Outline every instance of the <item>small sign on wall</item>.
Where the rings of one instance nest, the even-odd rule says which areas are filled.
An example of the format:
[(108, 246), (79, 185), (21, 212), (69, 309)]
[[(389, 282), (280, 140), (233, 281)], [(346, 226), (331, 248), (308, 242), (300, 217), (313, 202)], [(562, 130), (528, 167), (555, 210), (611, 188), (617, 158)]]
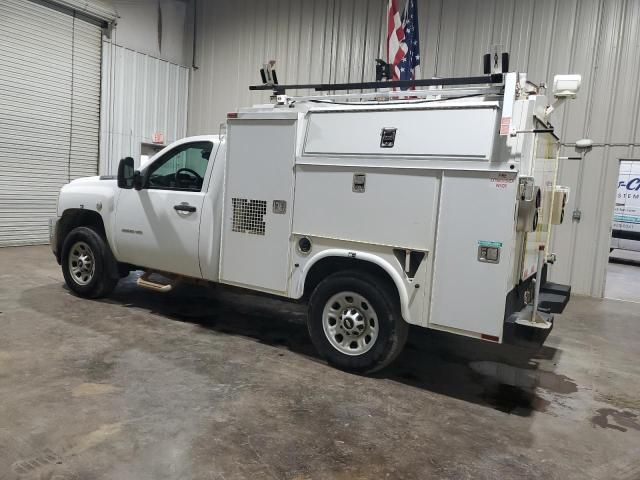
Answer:
[(161, 132), (155, 132), (152, 136), (152, 142), (156, 144), (164, 144), (164, 134)]

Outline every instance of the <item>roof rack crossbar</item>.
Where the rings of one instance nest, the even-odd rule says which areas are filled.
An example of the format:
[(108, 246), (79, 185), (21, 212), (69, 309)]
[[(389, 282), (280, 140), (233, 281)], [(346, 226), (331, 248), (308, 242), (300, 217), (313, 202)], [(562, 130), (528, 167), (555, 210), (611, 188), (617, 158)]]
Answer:
[(303, 84), (281, 85), (251, 85), (248, 90), (272, 90), (276, 93), (281, 94), (287, 90), (302, 89), (313, 89), (316, 91), (329, 91), (386, 88), (407, 88), (427, 86), (445, 86), (468, 85), (495, 84), (502, 84), (504, 80), (503, 74), (493, 74), (489, 75), (468, 77), (459, 77), (397, 81), (391, 81), (347, 83), (323, 84)]

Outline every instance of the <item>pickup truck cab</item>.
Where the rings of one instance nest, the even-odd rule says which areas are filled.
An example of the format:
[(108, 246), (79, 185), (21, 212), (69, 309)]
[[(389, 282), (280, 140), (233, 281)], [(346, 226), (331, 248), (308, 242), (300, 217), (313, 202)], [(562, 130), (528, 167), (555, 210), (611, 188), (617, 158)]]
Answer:
[[(55, 229), (56, 236), (52, 243), (56, 254), (69, 268), (63, 269), (68, 285), (77, 293), (88, 297), (105, 296), (114, 286), (115, 273), (113, 260), (117, 259), (120, 271), (125, 274), (128, 266), (142, 267), (202, 279), (199, 248), (203, 215), (214, 216), (216, 206), (221, 203), (222, 162), (215, 168), (217, 155), (225, 156), (219, 136), (200, 136), (183, 139), (162, 150), (134, 177), (133, 160), (128, 158), (120, 168), (130, 172), (129, 184), (119, 188), (116, 177), (106, 176), (77, 179), (61, 189), (59, 208), (62, 215)], [(214, 247), (219, 236), (219, 224), (209, 222), (202, 226), (202, 237), (211, 236)], [(70, 242), (75, 236), (69, 236), (69, 227), (82, 223), (84, 227), (74, 249), (69, 243), (65, 250), (63, 242)], [(211, 262), (217, 262), (216, 248), (208, 248)], [(105, 268), (111, 275), (104, 275)], [(96, 243), (104, 243), (95, 249)]]
[(88, 299), (108, 295), (120, 278), (135, 270), (143, 270), (138, 286), (168, 293), (177, 282), (220, 283), (308, 303), (308, 328), (315, 347), (333, 366), (361, 373), (383, 368), (397, 356), (406, 340), (410, 324), (501, 344), (520, 338), (540, 344), (552, 330), (554, 314), (561, 313), (570, 298), (570, 287), (546, 281), (547, 267), (556, 257), (547, 250), (554, 225), (562, 223), (567, 190), (555, 184), (559, 142), (548, 119), (549, 101), (519, 73), (478, 80), (477, 95), (460, 95), (455, 78), (449, 91), (413, 91), (411, 99), (384, 101), (367, 98), (360, 102), (327, 101), (326, 97), (297, 99), (283, 94), (274, 95), (277, 104), (259, 105), (228, 114), (225, 134), (184, 138), (159, 152), (137, 171), (132, 158), (121, 159), (117, 175), (78, 179), (63, 187), (58, 202), (58, 216), (53, 223), (51, 244), (70, 290)]

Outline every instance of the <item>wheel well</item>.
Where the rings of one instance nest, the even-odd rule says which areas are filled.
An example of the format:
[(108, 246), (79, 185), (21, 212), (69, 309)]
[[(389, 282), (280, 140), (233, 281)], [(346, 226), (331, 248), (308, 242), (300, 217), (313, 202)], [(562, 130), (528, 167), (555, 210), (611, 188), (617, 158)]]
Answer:
[(307, 275), (305, 281), (303, 299), (307, 301), (311, 294), (316, 287), (323, 279), (332, 274), (343, 271), (356, 271), (368, 273), (381, 281), (385, 286), (399, 306), (400, 296), (396, 285), (389, 274), (383, 268), (376, 264), (368, 261), (345, 257), (327, 257), (320, 260), (312, 266)]
[(63, 214), (58, 224), (56, 235), (56, 255), (60, 263), (61, 251), (64, 240), (70, 231), (77, 227), (83, 226), (91, 228), (104, 238), (106, 238), (103, 220), (100, 214), (94, 211), (82, 209), (67, 209)]

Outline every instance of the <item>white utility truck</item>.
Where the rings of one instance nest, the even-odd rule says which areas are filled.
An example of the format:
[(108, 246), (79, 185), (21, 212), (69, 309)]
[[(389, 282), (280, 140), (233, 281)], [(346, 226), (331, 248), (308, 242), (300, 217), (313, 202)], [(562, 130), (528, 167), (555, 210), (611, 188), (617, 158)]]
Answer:
[[(364, 373), (384, 367), (402, 350), (410, 324), (495, 342), (544, 341), (553, 325), (553, 314), (564, 310), (571, 288), (546, 281), (546, 266), (556, 258), (548, 249), (553, 225), (561, 223), (568, 190), (555, 184), (559, 142), (548, 119), (557, 101), (574, 97), (580, 85), (579, 75), (556, 76), (551, 100), (523, 74), (507, 73), (473, 77), (378, 83), (282, 86), (269, 84), (251, 87), (255, 90), (274, 89), (271, 103), (229, 113), (223, 133), (182, 139), (159, 152), (139, 171), (131, 158), (122, 159), (117, 177), (94, 177), (75, 180), (62, 188), (50, 242), (70, 289), (82, 297), (93, 298), (108, 295), (122, 276), (143, 269), (138, 285), (167, 293), (176, 282), (205, 281), (229, 285), (308, 303), (308, 328), (315, 347), (333, 366)], [(295, 98), (286, 91), (302, 88), (321, 92)], [(427, 87), (407, 92), (389, 90), (405, 86)]]
[(620, 166), (617, 193), (613, 219), (612, 231), (611, 250), (616, 249), (640, 251), (640, 161), (636, 160), (621, 160)]

